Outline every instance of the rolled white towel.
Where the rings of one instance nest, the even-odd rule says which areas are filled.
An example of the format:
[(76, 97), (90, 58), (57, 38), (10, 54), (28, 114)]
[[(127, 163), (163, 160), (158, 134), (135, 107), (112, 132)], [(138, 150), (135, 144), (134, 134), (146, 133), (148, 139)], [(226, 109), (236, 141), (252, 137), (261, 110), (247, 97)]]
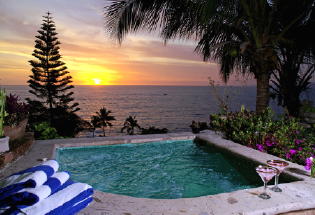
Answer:
[(44, 184), (47, 180), (50, 177), (58, 170), (59, 166), (59, 164), (54, 160), (50, 160), (44, 162), (40, 165), (29, 168), (14, 174), (0, 181), (0, 200), (5, 198), (10, 195), (19, 191), (25, 188), (35, 188), (40, 186)]
[(23, 189), (18, 192), (11, 195), (4, 199), (0, 202), (0, 208), (5, 208), (9, 206), (13, 206), (17, 208), (25, 208), (25, 207), (33, 205), (38, 202), (46, 198), (60, 188), (60, 186), (64, 184), (69, 178), (70, 177), (68, 173), (64, 172), (58, 172), (53, 175), (42, 185), (38, 187), (34, 188), (27, 188)]
[(91, 196), (79, 202), (72, 206), (65, 209), (53, 211), (46, 215), (67, 215), (71, 214), (71, 215), (75, 214), (86, 207), (93, 201), (93, 197)]
[(81, 183), (73, 183), (43, 200), (29, 207), (21, 209), (22, 214), (21, 212), (20, 214), (22, 215), (23, 213), (29, 215), (43, 215), (51, 212), (54, 213), (58, 214), (58, 211), (61, 211), (67, 208), (71, 207), (92, 195), (93, 191), (92, 187), (87, 184)]

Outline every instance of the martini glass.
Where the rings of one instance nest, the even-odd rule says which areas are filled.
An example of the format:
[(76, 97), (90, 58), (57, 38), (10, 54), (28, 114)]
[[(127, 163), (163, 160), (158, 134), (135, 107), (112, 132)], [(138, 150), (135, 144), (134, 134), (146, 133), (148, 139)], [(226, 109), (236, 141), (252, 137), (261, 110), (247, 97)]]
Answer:
[(281, 190), (278, 186), (279, 178), (279, 176), (283, 171), (289, 164), (290, 163), (280, 160), (268, 160), (267, 163), (268, 165), (277, 169), (278, 171), (275, 177), (275, 186), (271, 188), (272, 191), (277, 192), (282, 192), (282, 188)]
[(256, 171), (259, 175), (263, 181), (264, 183), (264, 189), (263, 193), (259, 194), (259, 197), (263, 199), (267, 199), (271, 198), (266, 192), (267, 187), (267, 183), (277, 174), (278, 170), (275, 168), (269, 166), (265, 166), (259, 165), (260, 166), (256, 167)]

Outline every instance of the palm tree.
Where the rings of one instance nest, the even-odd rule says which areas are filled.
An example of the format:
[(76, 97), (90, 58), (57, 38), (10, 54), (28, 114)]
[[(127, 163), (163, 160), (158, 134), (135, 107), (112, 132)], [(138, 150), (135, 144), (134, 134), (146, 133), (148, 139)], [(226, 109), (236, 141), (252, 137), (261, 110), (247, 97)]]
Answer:
[(127, 33), (137, 31), (141, 29), (155, 30), (160, 29), (161, 36), (165, 41), (175, 38), (194, 38), (199, 42), (195, 50), (204, 56), (204, 60), (215, 60), (221, 64), (220, 71), (224, 80), (227, 81), (230, 75), (234, 72), (240, 72), (241, 74), (250, 73), (256, 78), (257, 84), (256, 111), (261, 113), (268, 106), (269, 100), (269, 83), (271, 72), (277, 67), (277, 44), (284, 40), (283, 35), (297, 19), (290, 20), (285, 28), (279, 30), (277, 15), (282, 8), (277, 7), (279, 2), (283, 2), (283, 0), (219, 0), (201, 0), (197, 1), (189, 0), (153, 0), (149, 1), (145, 0), (111, 0), (112, 4), (106, 8), (107, 25), (114, 36), (121, 42)]
[(141, 130), (141, 128), (137, 121), (135, 115), (134, 117), (130, 116), (125, 120), (125, 121), (123, 126), (121, 130), (122, 134), (123, 133), (125, 129), (126, 130), (128, 135), (134, 135), (134, 132), (135, 128), (139, 128), (137, 129)]
[(95, 132), (96, 128), (102, 127), (99, 125), (99, 121), (100, 121), (98, 117), (96, 116), (92, 116), (90, 122), (90, 127), (92, 128), (93, 132), (93, 138), (95, 136)]
[(105, 128), (109, 126), (110, 127), (112, 127), (112, 123), (110, 121), (116, 120), (115, 117), (110, 115), (112, 112), (104, 107), (100, 109), (99, 112), (96, 112), (96, 116), (92, 116), (93, 123), (97, 126), (102, 128), (103, 132), (104, 137), (105, 135)]
[(314, 57), (313, 51), (314, 49), (314, 37), (315, 19), (314, 0), (298, 1), (299, 0), (284, 1), (286, 8), (281, 15), (279, 13), (280, 26), (286, 26), (288, 21), (295, 17), (301, 16), (292, 26), (289, 31), (286, 32), (285, 37), (289, 40), (279, 44), (278, 52), (279, 60), (279, 67), (274, 70), (273, 72), (271, 89), (274, 97), (277, 97), (278, 104), (285, 108), (290, 116), (299, 116), (299, 110), (301, 106), (300, 96), (302, 92), (307, 91), (310, 87), (310, 82), (315, 72)]
[(277, 98), (278, 104), (285, 108), (287, 114), (291, 116), (298, 117), (300, 113), (300, 109), (301, 105), (300, 96), (303, 92), (311, 88), (311, 80), (314, 74), (315, 70), (315, 66), (305, 54), (289, 48), (287, 48), (281, 51), (281, 57), (282, 57), (279, 68), (274, 71), (271, 81), (272, 97)]

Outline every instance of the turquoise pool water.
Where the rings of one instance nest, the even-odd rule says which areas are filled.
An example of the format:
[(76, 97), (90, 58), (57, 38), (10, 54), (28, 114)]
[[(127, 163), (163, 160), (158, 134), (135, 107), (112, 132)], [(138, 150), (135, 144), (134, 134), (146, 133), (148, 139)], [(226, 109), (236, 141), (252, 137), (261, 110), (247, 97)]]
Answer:
[(261, 186), (262, 183), (255, 173), (254, 168), (250, 168), (245, 164), (237, 159), (224, 155), (214, 148), (203, 146), (198, 146), (190, 140), (186, 141), (167, 141), (142, 144), (126, 144), (103, 146), (61, 148), (57, 149), (57, 159), (59, 162), (62, 170), (69, 171), (73, 180), (88, 183), (98, 190), (111, 193), (128, 195), (136, 197), (149, 198), (169, 199), (193, 197), (229, 192), (236, 190)]

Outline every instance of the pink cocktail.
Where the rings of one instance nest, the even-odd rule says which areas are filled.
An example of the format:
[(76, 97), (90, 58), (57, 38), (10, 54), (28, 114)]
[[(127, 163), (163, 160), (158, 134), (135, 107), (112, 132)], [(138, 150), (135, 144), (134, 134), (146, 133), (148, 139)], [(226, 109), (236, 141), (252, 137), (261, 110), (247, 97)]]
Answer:
[(270, 189), (274, 191), (275, 192), (282, 192), (282, 191), (278, 186), (279, 176), (283, 171), (289, 164), (288, 162), (280, 160), (268, 160), (267, 163), (268, 165), (277, 169), (278, 171), (275, 178), (275, 186)]
[(269, 166), (265, 166), (259, 165), (260, 166), (256, 167), (256, 171), (259, 175), (260, 176), (264, 183), (264, 192), (260, 194), (259, 193), (259, 197), (263, 199), (267, 199), (271, 198), (266, 192), (267, 184), (276, 174), (277, 176), (278, 170), (274, 168)]

